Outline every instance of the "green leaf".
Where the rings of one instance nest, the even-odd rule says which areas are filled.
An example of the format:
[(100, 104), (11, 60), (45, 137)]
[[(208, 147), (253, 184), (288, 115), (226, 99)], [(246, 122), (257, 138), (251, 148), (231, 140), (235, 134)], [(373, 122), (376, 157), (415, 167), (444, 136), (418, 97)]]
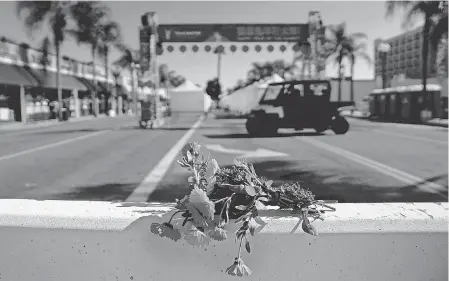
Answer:
[(255, 207), (259, 210), (265, 210), (266, 208), (266, 206), (264, 204), (257, 200), (255, 203)]
[(249, 241), (246, 241), (245, 246), (246, 251), (249, 253), (251, 253), (251, 249)]
[(257, 227), (257, 224), (252, 220), (250, 220), (249, 225), (249, 230), (251, 235), (253, 236), (255, 235), (255, 231)]
[(188, 204), (186, 204), (187, 208), (192, 214), (193, 219), (196, 226), (204, 226), (208, 224), (208, 221), (213, 220), (215, 210), (215, 206), (213, 202), (208, 198), (206, 192), (196, 187), (194, 187), (189, 196)]
[(177, 162), (181, 167), (186, 168), (190, 167), (188, 164), (183, 161), (177, 160)]
[(247, 209), (247, 206), (241, 205), (239, 205), (237, 206), (233, 207), (239, 210), (242, 210), (243, 211)]
[(245, 186), (245, 192), (250, 196), (256, 196), (257, 194), (254, 188), (255, 187), (253, 187), (249, 185)]
[(267, 187), (272, 187), (270, 186), (274, 183), (273, 182), (272, 180), (267, 180), (269, 181), (265, 181), (267, 182), (265, 183)]
[(304, 216), (302, 224), (302, 227), (303, 231), (314, 236), (317, 236), (318, 234), (317, 230), (316, 229), (310, 222), (307, 216)]
[(193, 159), (193, 157), (190, 151), (187, 151), (186, 154), (188, 163), (191, 163)]

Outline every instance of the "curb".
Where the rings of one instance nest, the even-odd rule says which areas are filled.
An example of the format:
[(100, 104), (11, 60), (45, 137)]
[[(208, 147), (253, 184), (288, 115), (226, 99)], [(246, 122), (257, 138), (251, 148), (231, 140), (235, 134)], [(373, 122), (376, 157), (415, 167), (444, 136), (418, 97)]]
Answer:
[(416, 124), (408, 123), (403, 123), (387, 122), (383, 122), (370, 119), (368, 116), (352, 116), (349, 115), (345, 116), (345, 117), (357, 119), (364, 120), (375, 123), (394, 124), (412, 125), (425, 126), (437, 127), (448, 128), (448, 124), (433, 122), (420, 123)]
[[(29, 122), (24, 124), (20, 123), (9, 124), (1, 125), (0, 127), (0, 131), (15, 131), (32, 129), (39, 128), (54, 126), (59, 125), (70, 123), (75, 123), (87, 121), (100, 119), (108, 117), (109, 116), (102, 114), (104, 115), (100, 115), (97, 117), (89, 116), (77, 118), (72, 118), (67, 121), (49, 120), (45, 121)], [(117, 117), (112, 117), (110, 118), (115, 118), (120, 116), (115, 116)]]

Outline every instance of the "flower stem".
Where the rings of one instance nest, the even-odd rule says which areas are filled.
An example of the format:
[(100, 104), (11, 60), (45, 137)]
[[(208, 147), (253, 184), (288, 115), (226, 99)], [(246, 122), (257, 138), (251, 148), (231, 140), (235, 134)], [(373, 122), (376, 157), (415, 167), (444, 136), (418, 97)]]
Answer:
[(238, 254), (238, 259), (240, 259), (241, 253), (241, 248), (243, 239), (243, 235), (240, 239), (239, 247)]
[(172, 217), (171, 215), (169, 222), (168, 220), (168, 223), (171, 224), (171, 222), (175, 215), (181, 212), (184, 212), (182, 211), (177, 211), (173, 214), (172, 213)]

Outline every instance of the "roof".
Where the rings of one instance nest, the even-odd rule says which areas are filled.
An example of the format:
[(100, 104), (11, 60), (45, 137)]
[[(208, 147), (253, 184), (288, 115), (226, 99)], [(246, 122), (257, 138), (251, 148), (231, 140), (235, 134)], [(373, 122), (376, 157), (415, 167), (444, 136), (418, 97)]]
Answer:
[[(39, 86), (47, 88), (51, 88), (56, 89), (56, 79), (57, 73), (55, 72), (41, 70), (35, 69), (31, 69), (29, 70), (38, 81), (39, 82)], [(60, 85), (62, 89), (69, 90), (74, 90), (76, 89), (82, 91), (86, 91), (88, 90), (87, 86), (80, 82), (76, 77), (63, 74), (60, 74)]]
[(32, 87), (38, 86), (38, 81), (24, 68), (16, 65), (4, 64), (0, 63), (0, 84), (9, 85), (22, 85)]
[(328, 80), (289, 80), (291, 81), (287, 81), (271, 83), (269, 84), (270, 86), (283, 85), (292, 85), (303, 84), (320, 83), (330, 83), (330, 81)]
[(189, 80), (185, 80), (184, 83), (177, 87), (171, 90), (171, 91), (180, 92), (197, 91), (204, 91), (202, 88), (197, 86), (196, 84)]

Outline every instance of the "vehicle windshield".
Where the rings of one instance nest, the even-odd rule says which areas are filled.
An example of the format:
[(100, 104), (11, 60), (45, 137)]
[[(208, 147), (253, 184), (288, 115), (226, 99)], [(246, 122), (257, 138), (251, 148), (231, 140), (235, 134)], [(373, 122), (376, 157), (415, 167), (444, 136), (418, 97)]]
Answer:
[(281, 90), (283, 89), (283, 85), (276, 85), (272, 86), (268, 86), (263, 95), (262, 101), (271, 101), (276, 100), (279, 95)]

